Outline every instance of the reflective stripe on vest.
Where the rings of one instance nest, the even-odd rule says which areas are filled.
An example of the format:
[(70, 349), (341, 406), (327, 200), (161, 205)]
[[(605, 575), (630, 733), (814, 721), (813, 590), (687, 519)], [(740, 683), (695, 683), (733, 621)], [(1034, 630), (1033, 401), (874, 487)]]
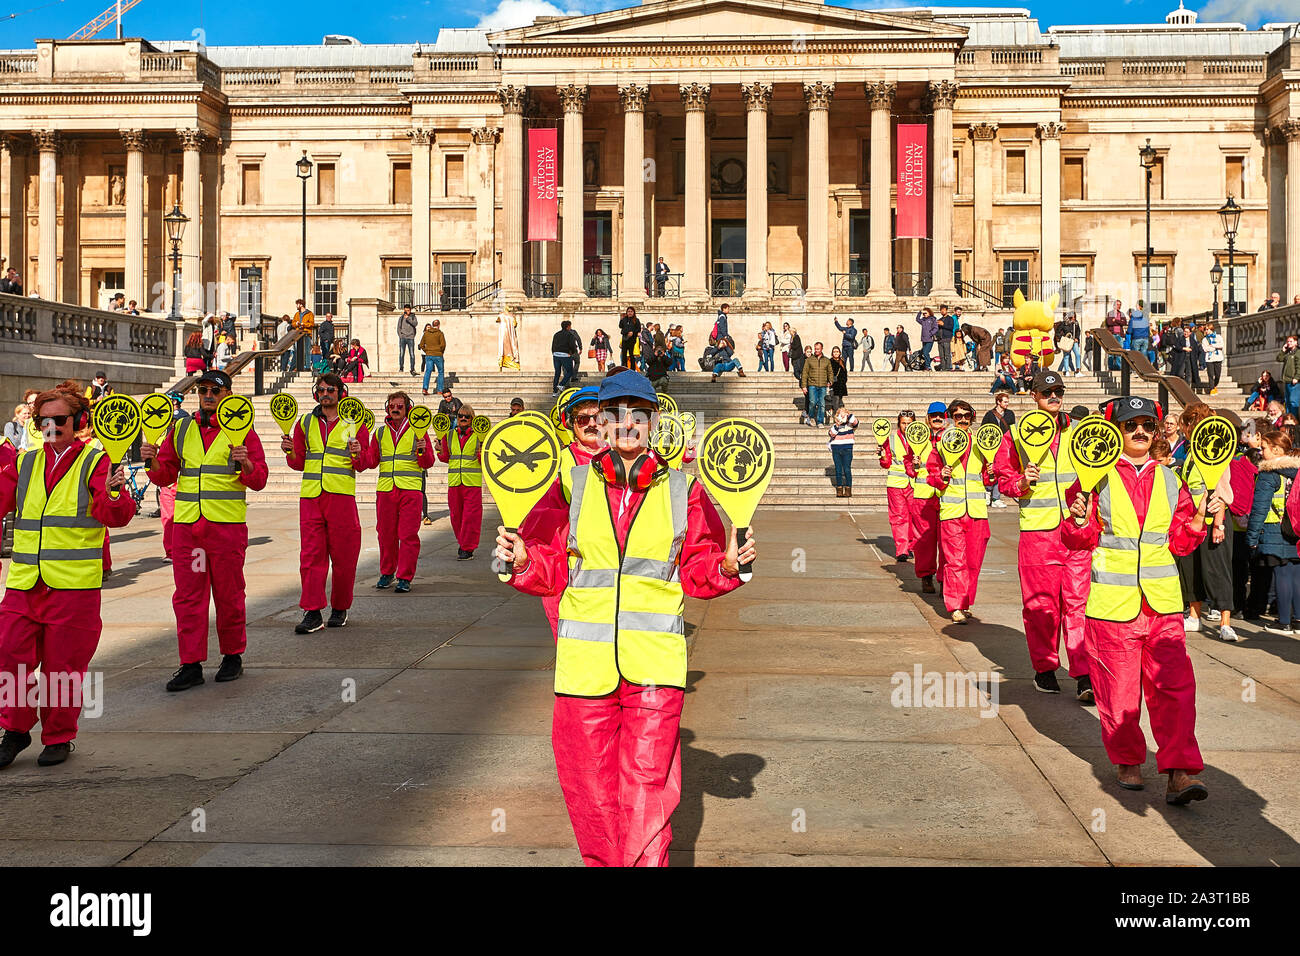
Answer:
[(924, 458), (917, 457), (914, 461), (917, 477), (911, 480), (915, 499), (926, 499), (934, 497), (938, 494), (937, 489), (930, 485), (927, 480), (928, 472), (927, 464), (928, 456), (934, 448), (934, 437), (932, 432), (931, 438), (926, 450)]
[(1143, 525), (1139, 528), (1135, 508), (1121, 479), (1113, 472), (1101, 482), (1098, 492), (1098, 512), (1101, 522), (1101, 535), (1092, 560), (1091, 585), (1085, 615), (1093, 619), (1121, 622), (1131, 621), (1139, 615), (1143, 596), (1154, 612), (1161, 614), (1181, 613), (1183, 605), (1175, 560), (1168, 546), (1168, 532), (1177, 508), (1180, 485), (1177, 475), (1164, 465), (1157, 465), (1151, 498)]
[(1205, 493), (1205, 485), (1199, 469), (1189, 455), (1183, 462), (1180, 475), (1193, 499), (1193, 503), (1199, 507), (1201, 499)]
[(633, 684), (685, 688), (687, 656), (684, 634), (684, 594), (680, 581), (679, 559), (686, 532), (689, 490), (694, 478), (672, 469), (651, 484), (634, 516), (621, 552), (604, 482), (590, 464), (573, 468), (573, 489), (569, 512), (569, 581), (559, 601), (555, 674), (555, 693), (586, 697), (603, 696), (618, 688), (620, 676)]
[(891, 458), (887, 473), (886, 488), (908, 488), (911, 484), (911, 480), (906, 472), (905, 461), (907, 450), (905, 439), (896, 431), (890, 435), (888, 442)]
[(95, 589), (102, 585), (105, 526), (91, 516), (90, 479), (98, 460), (104, 453), (86, 444), (48, 495), (45, 483), (45, 445), (41, 444), (22, 453), (19, 459), (12, 560), (6, 586), (16, 590), (30, 590), (40, 579), (53, 589)]
[(174, 520), (182, 524), (194, 524), (202, 517), (216, 523), (244, 523), (246, 516), (246, 488), (239, 479), (240, 466), (229, 459), (232, 446), (224, 433), (219, 431), (206, 451), (199, 428), (192, 418), (178, 421), (173, 434), (174, 447), (181, 462), (176, 488)]
[(462, 445), (458, 430), (453, 430), (447, 437), (449, 455), (448, 470), (448, 487), (464, 486), (471, 487), (481, 487), (482, 483), (481, 465), (477, 455), (479, 436), (471, 431), (465, 438)]
[[(1059, 434), (1056, 452), (1048, 451), (1040, 465), (1040, 475), (1036, 483), (1029, 485), (1029, 494), (1018, 499), (1020, 530), (1025, 531), (1051, 530), (1057, 528), (1069, 509), (1065, 499), (1069, 488), (1078, 479), (1067, 452), (1071, 425)], [(1013, 444), (1022, 464), (1031, 461), (1021, 442), (1018, 422), (1012, 428)]]
[(949, 484), (940, 495), (940, 520), (950, 520), (967, 515), (979, 519), (988, 519), (987, 504), (984, 486), (979, 469), (969, 470), (969, 451), (966, 460), (953, 466)]
[(385, 423), (379, 426), (380, 457), (377, 490), (381, 492), (393, 491), (395, 487), (400, 490), (420, 490), (423, 470), (418, 463), (418, 456), (414, 449), (416, 438), (414, 429), (407, 427), (394, 444), (391, 428)]
[(324, 420), (310, 413), (301, 417), (299, 424), (307, 440), (307, 448), (302, 475), (300, 498), (314, 498), (319, 496), (323, 490), (334, 494), (355, 495), (355, 475), (350, 454), (347, 449), (348, 437), (348, 425), (340, 420), (330, 431), (326, 440), (322, 442), (322, 431), (325, 426)]

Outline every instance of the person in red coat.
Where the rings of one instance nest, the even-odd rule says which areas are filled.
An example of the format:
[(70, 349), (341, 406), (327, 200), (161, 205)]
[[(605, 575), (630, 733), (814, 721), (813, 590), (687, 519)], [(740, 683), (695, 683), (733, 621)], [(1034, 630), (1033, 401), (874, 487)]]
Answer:
[(433, 444), (425, 434), (414, 435), (408, 418), (413, 402), (403, 390), (389, 393), (385, 401), (385, 417), (366, 449), (365, 467), (380, 470), (376, 501), (377, 519), (376, 527), (380, 556), (380, 576), (375, 589), (387, 589), (396, 580), (395, 593), (410, 592), (420, 553), (419, 531), (424, 502), (423, 487), (424, 471), (433, 466), (435, 459)]

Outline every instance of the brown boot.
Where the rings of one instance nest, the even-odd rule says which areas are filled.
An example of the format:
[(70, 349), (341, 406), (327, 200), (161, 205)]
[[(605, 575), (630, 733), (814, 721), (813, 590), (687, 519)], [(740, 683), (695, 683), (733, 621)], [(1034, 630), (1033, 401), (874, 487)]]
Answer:
[(1144, 790), (1140, 765), (1116, 765), (1117, 779), (1120, 786), (1128, 790)]
[(1208, 797), (1208, 790), (1202, 782), (1192, 777), (1185, 770), (1173, 770), (1168, 772), (1169, 782), (1166, 798), (1166, 804), (1181, 806), (1193, 801), (1204, 800)]
[(842, 486), (835, 486), (836, 496), (838, 498), (844, 497), (843, 492), (844, 490)]
[(852, 497), (852, 485), (849, 486), (845, 486), (844, 490), (846, 499)]
[(741, 369), (737, 369), (737, 373), (740, 378), (744, 378), (746, 377), (745, 372)]

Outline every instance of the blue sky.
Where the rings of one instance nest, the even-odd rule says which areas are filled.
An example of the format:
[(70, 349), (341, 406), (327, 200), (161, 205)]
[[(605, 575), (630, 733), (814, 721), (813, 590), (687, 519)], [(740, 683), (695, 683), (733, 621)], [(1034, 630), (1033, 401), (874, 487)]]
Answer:
[[(350, 34), (366, 42), (433, 42), (440, 27), (512, 26), (530, 22), (534, 15), (585, 12), (635, 5), (633, 0), (369, 0), (361, 18), (354, 0), (316, 0), (306, 17), (301, 6), (291, 3), (268, 3), (263, 0), (144, 0), (124, 17), (124, 33), (154, 39), (204, 38), (211, 45), (248, 44), (318, 44), (325, 33)], [(30, 48), (36, 38), (67, 37), (106, 8), (110, 0), (11, 0), (6, 9), (18, 15), (11, 18), (0, 12), (0, 48)], [(1028, 6), (1044, 28), (1056, 24), (1161, 22), (1178, 0), (1094, 0), (1085, 6), (1063, 0), (1045, 0)], [(1300, 0), (1194, 0), (1187, 6), (1203, 13), (1202, 19), (1244, 22), (1253, 27), (1268, 21), (1300, 20)], [(910, 5), (899, 0), (833, 0), (834, 5), (883, 8)]]

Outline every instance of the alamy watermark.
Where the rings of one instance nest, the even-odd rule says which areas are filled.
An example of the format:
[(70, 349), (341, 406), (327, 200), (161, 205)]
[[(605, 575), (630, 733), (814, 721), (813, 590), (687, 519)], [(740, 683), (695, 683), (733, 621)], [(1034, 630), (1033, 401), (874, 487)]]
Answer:
[(891, 704), (896, 708), (971, 708), (979, 711), (979, 716), (985, 718), (996, 716), (999, 702), (997, 675), (989, 672), (924, 672), (919, 662), (911, 672), (895, 672), (891, 677)]

